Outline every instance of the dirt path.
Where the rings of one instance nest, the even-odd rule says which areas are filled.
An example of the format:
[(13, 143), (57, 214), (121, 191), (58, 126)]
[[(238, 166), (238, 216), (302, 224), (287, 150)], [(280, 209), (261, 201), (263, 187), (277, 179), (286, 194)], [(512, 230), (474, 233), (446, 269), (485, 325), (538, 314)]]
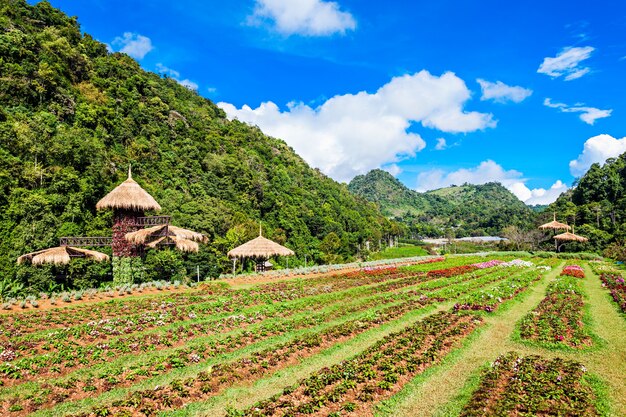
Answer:
[(616, 305), (611, 301), (608, 290), (602, 288), (600, 279), (591, 270), (588, 265), (584, 266), (586, 277), (584, 284), (585, 290), (589, 298), (590, 310), (593, 320), (593, 331), (607, 343), (602, 348), (587, 354), (581, 353), (576, 354), (576, 359), (587, 366), (589, 371), (600, 376), (608, 384), (608, 394), (613, 402), (614, 416), (626, 416), (626, 320), (618, 313)]
[(600, 376), (608, 386), (608, 392), (613, 408), (613, 416), (626, 416), (626, 335), (626, 322), (611, 303), (606, 291), (601, 286), (599, 278), (585, 265), (584, 287), (587, 294), (591, 314), (593, 318), (592, 331), (607, 343), (591, 351), (575, 352), (565, 352), (525, 346), (512, 340), (511, 335), (518, 320), (538, 304), (545, 294), (546, 286), (560, 273), (561, 267), (557, 268), (550, 273), (537, 285), (529, 289), (530, 293), (522, 302), (515, 304), (502, 314), (485, 318), (489, 326), (464, 350), (450, 361), (441, 366), (424, 381), (417, 379), (405, 387), (396, 398), (381, 407), (376, 416), (458, 416), (458, 405), (450, 401), (457, 397), (471, 378), (476, 376), (479, 368), (507, 351), (514, 350), (524, 355), (534, 354), (549, 358), (557, 356), (577, 361), (585, 365), (589, 372)]
[(49, 299), (41, 299), (37, 300), (39, 305), (36, 309), (29, 304), (23, 310), (19, 305), (15, 305), (9, 310), (0, 309), (0, 315), (14, 314), (31, 313), (37, 311), (45, 311), (53, 309), (61, 309), (108, 302), (113, 300), (117, 300), (121, 301), (131, 299), (138, 299), (157, 295), (170, 294), (192, 291), (197, 291), (197, 289), (184, 288), (165, 290), (160, 290), (153, 288), (147, 288), (139, 292), (135, 292), (131, 294), (119, 295), (117, 291), (112, 291), (113, 297), (104, 293), (97, 293), (93, 298), (89, 298), (78, 301), (64, 302), (60, 298), (56, 298), (56, 304), (51, 304)]

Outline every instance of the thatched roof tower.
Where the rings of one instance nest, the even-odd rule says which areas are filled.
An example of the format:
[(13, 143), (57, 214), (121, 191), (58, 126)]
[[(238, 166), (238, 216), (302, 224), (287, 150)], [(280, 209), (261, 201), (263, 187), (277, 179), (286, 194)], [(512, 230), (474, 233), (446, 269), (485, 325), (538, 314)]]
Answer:
[(97, 203), (96, 207), (98, 210), (103, 209), (118, 209), (143, 212), (147, 210), (161, 210), (161, 207), (155, 199), (132, 179), (131, 167), (129, 165), (128, 178), (110, 192)]
[(556, 213), (554, 213), (554, 216), (553, 221), (550, 222), (539, 226), (540, 229), (545, 230), (550, 230), (548, 229), (557, 230), (569, 230), (572, 228), (571, 227), (563, 223), (556, 221)]
[(34, 265), (39, 265), (47, 263), (58, 265), (64, 265), (69, 263), (72, 258), (86, 258), (100, 262), (109, 260), (109, 256), (103, 253), (91, 250), (66, 246), (60, 246), (29, 253), (18, 257), (17, 262), (19, 264), (29, 261)]
[(136, 231), (140, 228), (138, 221), (138, 217), (144, 217), (144, 210), (160, 210), (161, 207), (156, 200), (132, 179), (131, 167), (129, 165), (128, 177), (125, 181), (116, 187), (97, 203), (96, 209), (113, 209), (114, 213), (112, 232), (112, 248), (114, 257), (136, 257), (141, 255), (141, 246), (134, 245), (125, 239), (125, 234)]

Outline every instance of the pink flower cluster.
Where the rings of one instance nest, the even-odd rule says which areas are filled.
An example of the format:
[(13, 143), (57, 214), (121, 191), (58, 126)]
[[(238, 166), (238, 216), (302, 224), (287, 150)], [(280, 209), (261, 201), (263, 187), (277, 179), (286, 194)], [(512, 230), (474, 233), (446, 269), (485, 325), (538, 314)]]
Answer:
[(505, 263), (503, 261), (494, 259), (494, 260), (487, 261), (485, 262), (472, 264), (472, 266), (473, 266), (477, 268), (482, 269), (494, 267), (500, 264)]
[(585, 277), (584, 273), (583, 268), (577, 265), (568, 265), (563, 268), (561, 275), (566, 275), (575, 277), (579, 278), (583, 278)]

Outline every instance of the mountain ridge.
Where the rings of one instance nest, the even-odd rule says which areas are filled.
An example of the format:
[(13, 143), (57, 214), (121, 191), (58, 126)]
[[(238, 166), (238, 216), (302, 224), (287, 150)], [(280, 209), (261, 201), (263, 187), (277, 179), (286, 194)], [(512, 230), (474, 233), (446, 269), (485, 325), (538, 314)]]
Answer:
[(364, 175), (355, 177), (348, 186), (351, 192), (379, 205), (382, 213), (405, 224), (416, 233), (423, 235), (440, 236), (453, 232), (458, 237), (486, 234), (500, 234), (506, 226), (512, 225), (524, 228), (530, 226), (534, 219), (533, 211), (499, 183), (489, 183), (481, 185), (467, 184), (442, 188), (421, 193), (410, 189), (386, 171), (375, 169)]

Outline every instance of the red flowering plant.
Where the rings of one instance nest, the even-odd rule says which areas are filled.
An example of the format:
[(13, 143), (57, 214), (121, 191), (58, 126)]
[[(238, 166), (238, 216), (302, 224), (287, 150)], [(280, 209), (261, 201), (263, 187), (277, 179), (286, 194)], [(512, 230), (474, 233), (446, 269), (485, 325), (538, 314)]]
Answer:
[(585, 275), (583, 269), (578, 265), (568, 265), (563, 268), (563, 270), (560, 275), (564, 275), (571, 276), (578, 278), (585, 278)]

